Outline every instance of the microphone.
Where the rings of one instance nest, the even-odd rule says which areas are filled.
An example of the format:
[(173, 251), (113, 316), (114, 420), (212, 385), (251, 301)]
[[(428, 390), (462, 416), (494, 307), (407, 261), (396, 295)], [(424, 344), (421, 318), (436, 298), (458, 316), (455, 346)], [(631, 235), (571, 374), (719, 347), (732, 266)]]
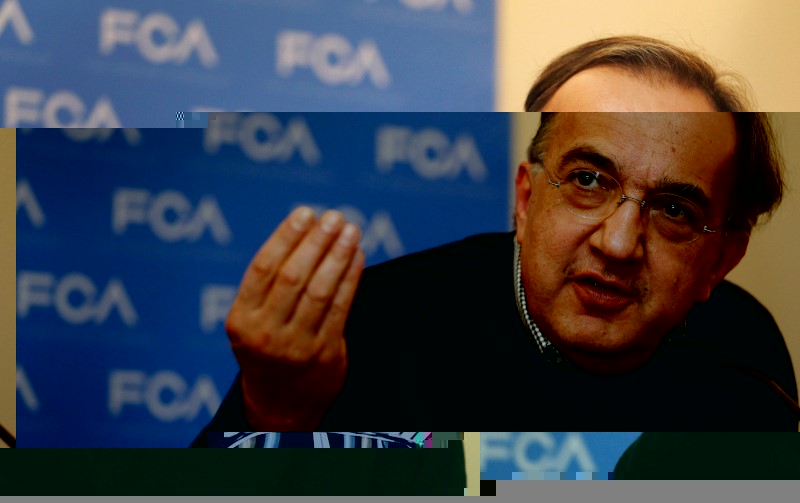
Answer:
[(800, 405), (773, 379), (755, 370), (740, 364), (732, 363), (722, 365), (725, 367), (746, 373), (764, 382), (775, 392), (779, 395), (794, 412), (800, 420)]

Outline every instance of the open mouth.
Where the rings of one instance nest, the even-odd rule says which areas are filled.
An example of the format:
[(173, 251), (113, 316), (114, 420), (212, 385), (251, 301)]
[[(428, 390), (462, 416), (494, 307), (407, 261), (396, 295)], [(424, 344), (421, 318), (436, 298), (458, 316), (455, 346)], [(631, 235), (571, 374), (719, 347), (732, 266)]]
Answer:
[(627, 296), (632, 296), (630, 292), (619, 286), (614, 284), (587, 277), (576, 280), (591, 287), (606, 290), (610, 292), (614, 292), (620, 295)]
[(603, 281), (593, 277), (586, 276), (575, 279), (572, 284), (579, 299), (587, 308), (592, 310), (613, 311), (618, 311), (633, 303), (636, 297), (633, 291), (619, 285)]

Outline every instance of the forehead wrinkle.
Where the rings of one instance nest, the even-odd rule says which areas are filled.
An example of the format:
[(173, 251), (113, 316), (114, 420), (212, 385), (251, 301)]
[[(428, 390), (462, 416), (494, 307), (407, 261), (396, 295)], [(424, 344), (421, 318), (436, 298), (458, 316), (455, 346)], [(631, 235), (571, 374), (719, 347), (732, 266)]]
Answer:
[[(697, 150), (696, 146), (691, 145), (691, 138), (686, 138), (686, 134), (692, 134), (691, 125), (679, 120), (685, 114), (679, 113), (637, 113), (585, 113), (578, 115), (568, 113), (557, 114), (571, 118), (559, 124), (563, 135), (559, 143), (567, 149), (579, 147), (588, 147), (598, 151), (602, 155), (612, 160), (618, 171), (628, 176), (641, 173), (642, 179), (648, 179), (650, 171), (663, 169), (674, 173), (674, 167), (690, 164)], [(644, 184), (639, 180), (631, 180), (635, 185), (643, 188)], [(588, 122), (575, 120), (580, 116), (590, 119)], [(625, 120), (632, 116), (639, 120)], [(646, 166), (645, 171), (638, 171)], [(599, 133), (591, 129), (598, 129)]]
[[(578, 117), (589, 118), (588, 123), (584, 121), (568, 120), (557, 124), (567, 131), (571, 138), (582, 134), (587, 135), (591, 138), (597, 137), (605, 143), (611, 144), (624, 153), (633, 152), (642, 155), (646, 153), (640, 149), (642, 144), (630, 145), (631, 130), (634, 137), (638, 136), (662, 146), (670, 148), (671, 153), (676, 154), (682, 149), (676, 148), (681, 144), (672, 137), (680, 134), (679, 129), (685, 130), (687, 128), (678, 126), (672, 118), (676, 114), (666, 113), (632, 112), (596, 112), (594, 113), (562, 113), (557, 116), (565, 116), (574, 119)], [(600, 129), (600, 134), (590, 130), (594, 128)], [(620, 165), (620, 156), (617, 156), (617, 164)], [(651, 150), (651, 157), (658, 152)], [(659, 117), (658, 121), (653, 121), (653, 117)], [(631, 121), (630, 116), (638, 120)], [(582, 131), (588, 128), (590, 132)], [(649, 119), (643, 122), (642, 118)]]

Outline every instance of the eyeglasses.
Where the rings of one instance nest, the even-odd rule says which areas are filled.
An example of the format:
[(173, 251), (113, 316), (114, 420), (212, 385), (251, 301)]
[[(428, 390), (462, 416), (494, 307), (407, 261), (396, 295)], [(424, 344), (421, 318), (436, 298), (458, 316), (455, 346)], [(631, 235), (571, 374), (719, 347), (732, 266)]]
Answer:
[(705, 225), (705, 216), (699, 207), (688, 199), (675, 194), (663, 193), (655, 194), (646, 201), (624, 194), (621, 185), (616, 179), (602, 171), (584, 168), (575, 168), (567, 171), (560, 179), (553, 177), (541, 163), (535, 163), (543, 168), (548, 178), (549, 184), (559, 189), (561, 200), (568, 211), (577, 216), (588, 221), (598, 222), (606, 219), (612, 215), (620, 205), (629, 200), (636, 202), (643, 214), (645, 225), (670, 242), (682, 244), (694, 242), (705, 233), (716, 233)]

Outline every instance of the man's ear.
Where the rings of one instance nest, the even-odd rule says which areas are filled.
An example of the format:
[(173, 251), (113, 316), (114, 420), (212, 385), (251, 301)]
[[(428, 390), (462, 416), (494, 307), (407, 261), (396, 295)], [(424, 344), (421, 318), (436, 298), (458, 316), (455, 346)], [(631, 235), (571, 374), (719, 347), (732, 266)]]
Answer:
[(514, 213), (516, 226), (516, 238), (519, 243), (522, 243), (527, 222), (528, 206), (532, 192), (532, 186), (531, 177), (529, 173), (531, 166), (528, 162), (524, 162), (519, 165), (515, 183), (516, 188)]
[(712, 267), (707, 283), (702, 293), (701, 302), (706, 302), (710, 296), (713, 290), (742, 259), (746, 252), (749, 242), (750, 234), (743, 231), (738, 231), (723, 235), (722, 239), (720, 252), (716, 262)]

